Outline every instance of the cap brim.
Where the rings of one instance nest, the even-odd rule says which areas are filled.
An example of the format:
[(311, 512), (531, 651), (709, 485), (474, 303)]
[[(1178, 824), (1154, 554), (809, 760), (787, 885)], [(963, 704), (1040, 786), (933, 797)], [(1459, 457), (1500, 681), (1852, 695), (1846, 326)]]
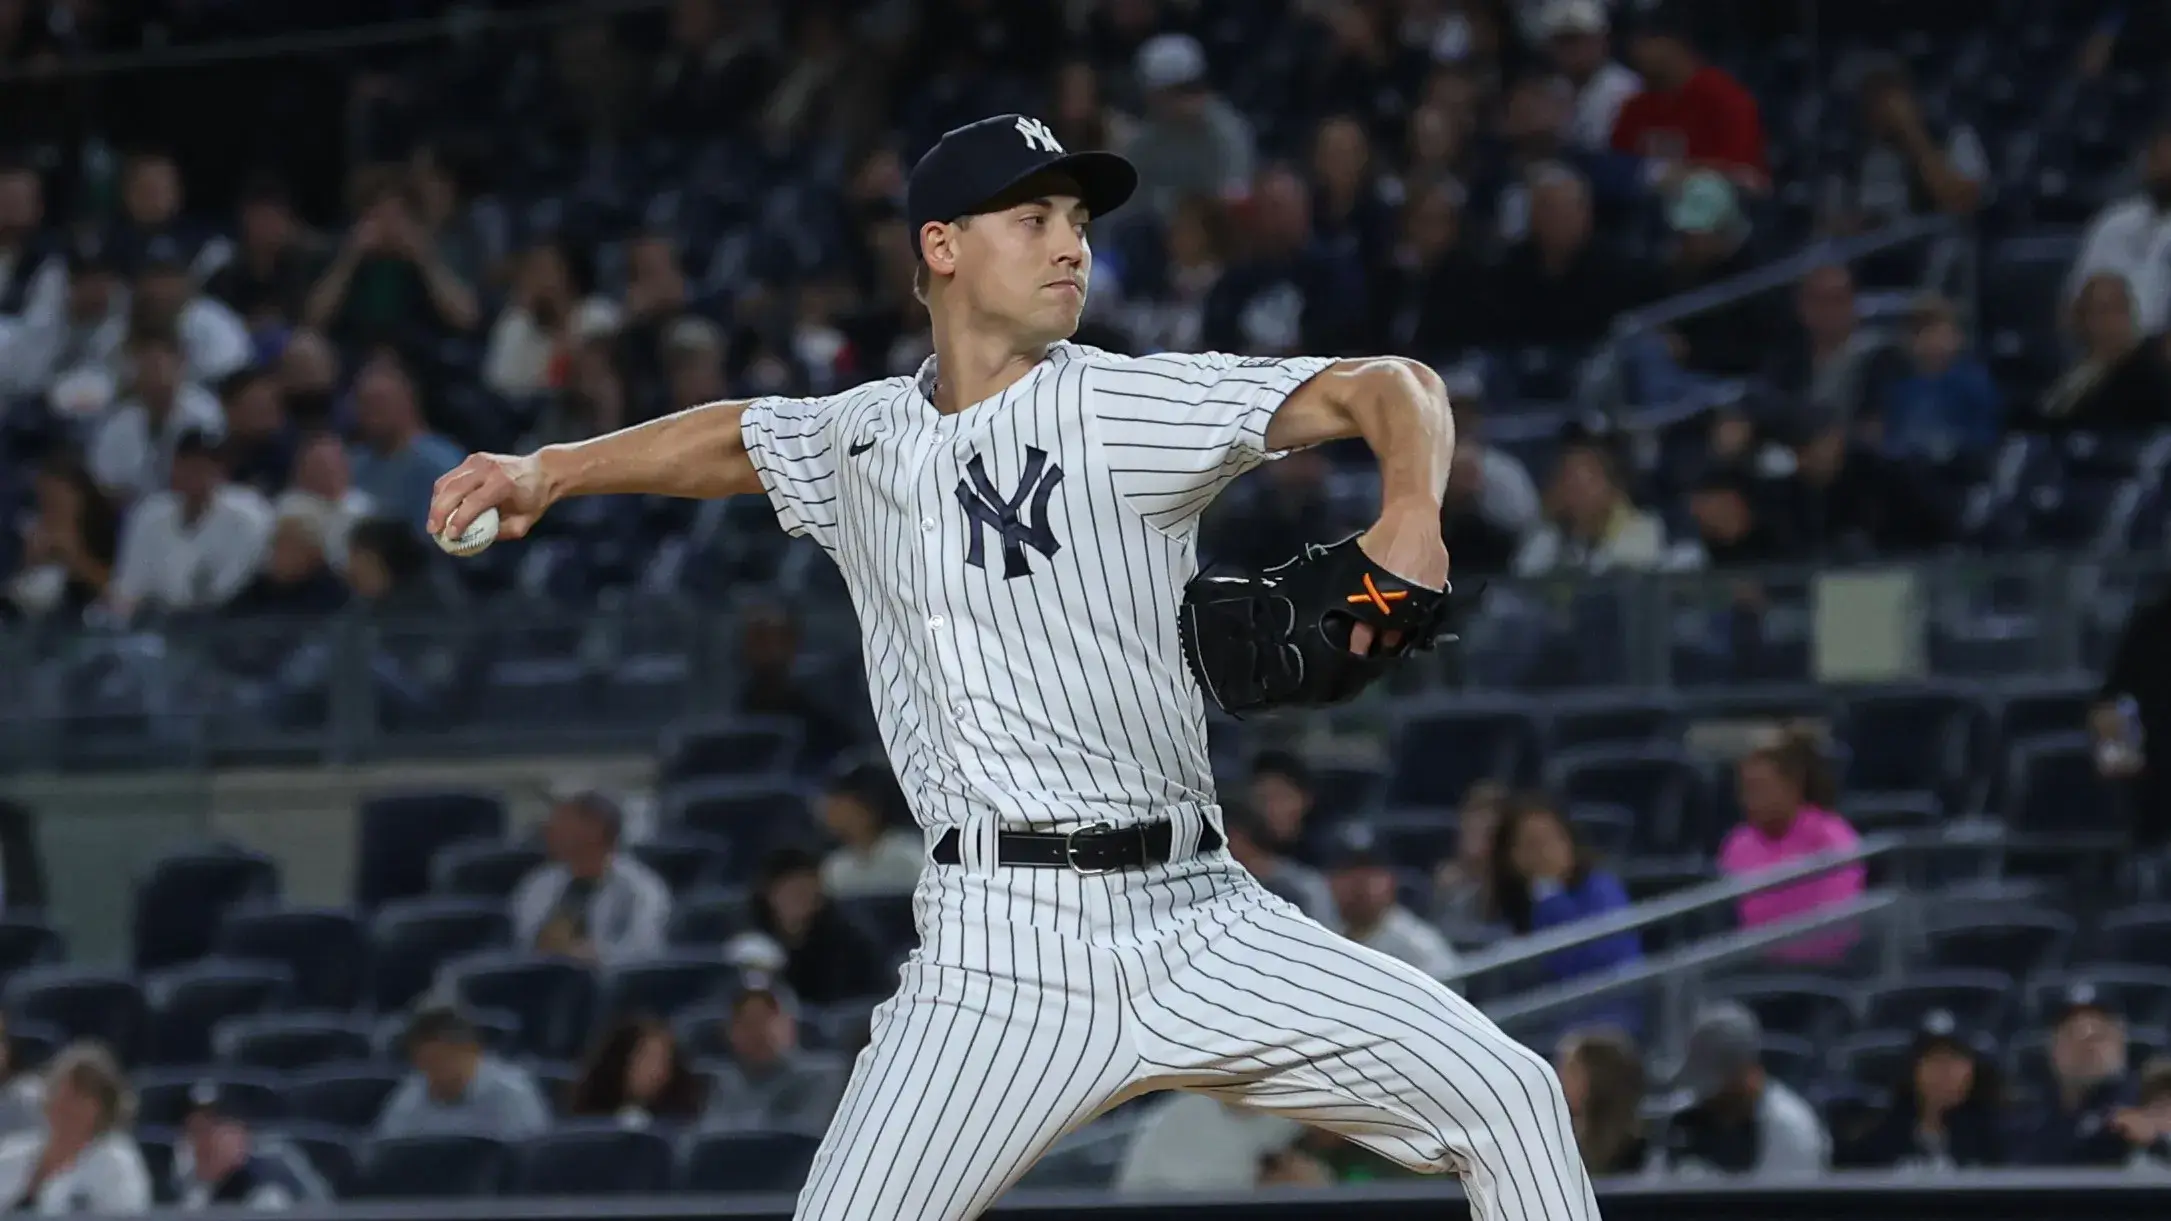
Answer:
[(1078, 186), (1080, 200), (1092, 217), (1101, 217), (1115, 211), (1130, 199), (1137, 189), (1139, 178), (1136, 168), (1125, 157), (1106, 151), (1094, 150), (1066, 154), (1040, 165), (1010, 181), (990, 198), (991, 202), (1012, 196), (1020, 186), (1039, 178), (1054, 175), (1066, 176)]

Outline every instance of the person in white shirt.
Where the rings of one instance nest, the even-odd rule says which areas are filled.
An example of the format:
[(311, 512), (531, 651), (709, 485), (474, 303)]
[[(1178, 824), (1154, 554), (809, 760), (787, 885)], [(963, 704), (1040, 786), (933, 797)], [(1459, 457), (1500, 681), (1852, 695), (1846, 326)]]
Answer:
[(481, 374), (485, 386), (507, 397), (523, 397), (566, 388), (570, 382), (574, 349), (586, 338), (614, 335), (623, 315), (617, 304), (601, 297), (582, 297), (567, 254), (556, 243), (544, 242), (525, 252), (510, 300), (491, 328)]
[(112, 1216), (146, 1213), (152, 1205), (152, 1179), (131, 1130), (135, 1102), (116, 1060), (102, 1045), (85, 1041), (67, 1047), (56, 1057), (46, 1074), (45, 1130), (21, 1132), (0, 1142), (0, 1209), (48, 1215), (84, 1213)]
[(1126, 1146), (1113, 1186), (1118, 1194), (1173, 1192), (1250, 1192), (1259, 1185), (1262, 1159), (1294, 1146), (1304, 1133), (1302, 1125), (1281, 1117), (1238, 1109), (1201, 1094), (1181, 1093), (1161, 1104), (1136, 1128)]
[(889, 768), (879, 761), (852, 764), (836, 774), (826, 787), (818, 810), (822, 824), (840, 844), (823, 859), (820, 874), (825, 891), (837, 898), (876, 894), (908, 894), (914, 889), (928, 857), (923, 835), (902, 825), (905, 801)]
[(216, 385), (249, 364), (255, 355), (246, 323), (229, 305), (200, 292), (178, 247), (161, 241), (153, 243), (135, 282), (131, 309), (135, 326), (169, 327), (179, 340), (190, 380), (205, 385)]
[[(64, 383), (90, 380), (109, 400), (128, 331), (128, 294), (109, 251), (97, 241), (87, 239), (71, 247), (66, 254), (61, 292), (37, 294), (26, 302), (24, 311), (0, 332), (0, 392), (12, 395), (52, 391), (55, 407), (65, 415), (81, 415), (77, 402), (85, 396), (79, 391), (64, 391)], [(92, 410), (105, 406), (94, 392)]]
[(186, 432), (198, 432), (216, 438), (224, 435), (225, 416), (217, 397), (203, 387), (185, 380), (184, 358), (177, 338), (171, 330), (149, 327), (130, 334), (128, 353), (134, 368), (133, 395), (110, 410), (93, 431), (87, 450), (87, 465), (99, 487), (116, 500), (126, 502), (166, 486), (176, 441)]
[(1369, 827), (1358, 824), (1341, 829), (1332, 855), (1328, 877), (1340, 933), (1354, 942), (1408, 964), (1435, 979), (1444, 979), (1458, 969), (1460, 959), (1442, 933), (1398, 901), (1396, 874)]
[(2140, 163), (2141, 189), (2137, 193), (2106, 206), (2087, 226), (2081, 248), (2064, 283), (2062, 316), (2069, 316), (2083, 286), (2094, 276), (2107, 272), (2124, 275), (2131, 285), (2141, 334), (2158, 334), (2171, 325), (2171, 120), (2154, 128), (2143, 147)]
[(254, 577), (269, 546), (276, 519), (268, 502), (255, 490), (228, 482), (225, 461), (215, 440), (199, 431), (188, 431), (177, 440), (169, 489), (144, 498), (124, 525), (106, 603), (124, 619), (148, 604), (169, 612), (204, 610), (224, 605)]
[(315, 515), (324, 523), (324, 546), (327, 560), (336, 571), (345, 571), (348, 537), (356, 523), (371, 516), (373, 508), (370, 498), (352, 485), (351, 467), (344, 445), (335, 433), (325, 432), (310, 435), (297, 446), (288, 488), (279, 494), (274, 507), (281, 516), (293, 511)]
[(1659, 567), (1665, 557), (1666, 538), (1663, 523), (1653, 514), (1637, 509), (1622, 485), (1615, 460), (1602, 437), (1573, 440), (1561, 453), (1546, 500), (1551, 520), (1527, 538), (1512, 561), (1517, 576), (1535, 577), (1565, 570), (1596, 574), (1614, 570), (1646, 571)]
[(614, 967), (663, 953), (672, 900), (664, 881), (639, 861), (618, 850), (623, 820), (616, 803), (600, 792), (585, 790), (565, 795), (555, 802), (542, 831), (550, 860), (525, 877), (511, 896), (511, 913), (518, 942), (541, 952)]
[(1594, 0), (1558, 0), (1543, 10), (1538, 24), (1552, 61), (1573, 92), (1573, 111), (1566, 134), (1571, 145), (1589, 152), (1607, 151), (1617, 116), (1626, 100), (1643, 90), (1642, 77), (1611, 57), (1609, 20), (1605, 7)]

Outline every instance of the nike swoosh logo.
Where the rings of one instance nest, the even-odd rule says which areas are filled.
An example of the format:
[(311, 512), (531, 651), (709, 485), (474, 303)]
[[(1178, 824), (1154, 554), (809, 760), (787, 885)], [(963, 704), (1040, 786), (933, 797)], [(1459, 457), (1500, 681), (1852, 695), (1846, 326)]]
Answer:
[(875, 442), (871, 439), (851, 444), (848, 448), (848, 456), (856, 457), (874, 447)]

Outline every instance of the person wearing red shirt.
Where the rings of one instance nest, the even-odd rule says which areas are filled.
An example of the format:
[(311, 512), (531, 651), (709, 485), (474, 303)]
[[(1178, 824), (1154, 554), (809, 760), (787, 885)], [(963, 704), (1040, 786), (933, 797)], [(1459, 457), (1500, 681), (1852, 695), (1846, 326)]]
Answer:
[(1704, 61), (1681, 26), (1655, 17), (1639, 25), (1630, 47), (1632, 64), (1645, 80), (1645, 89), (1622, 105), (1610, 140), (1614, 151), (1646, 159), (1651, 182), (1666, 189), (1691, 168), (1719, 170), (1745, 189), (1760, 192), (1768, 187), (1765, 141), (1756, 100), (1740, 83), (1724, 71)]

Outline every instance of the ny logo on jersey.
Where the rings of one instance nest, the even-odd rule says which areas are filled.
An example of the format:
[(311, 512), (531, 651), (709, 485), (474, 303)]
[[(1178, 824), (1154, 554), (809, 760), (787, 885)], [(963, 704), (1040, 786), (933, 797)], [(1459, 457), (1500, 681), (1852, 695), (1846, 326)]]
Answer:
[(1028, 148), (1038, 148), (1051, 154), (1061, 154), (1065, 151), (1050, 129), (1040, 120), (1021, 116), (1014, 125), (1016, 130), (1022, 135)]
[(1000, 533), (1005, 580), (1032, 575), (1024, 549), (1029, 546), (1051, 560), (1062, 547), (1047, 524), (1047, 507), (1052, 494), (1064, 475), (1060, 467), (1049, 462), (1045, 451), (1028, 446), (1024, 469), (1015, 492), (1005, 498), (987, 476), (981, 456), (975, 454), (966, 467), (968, 477), (958, 482), (955, 493), (967, 516), (970, 535), (967, 563), (986, 568), (982, 528), (992, 528)]

